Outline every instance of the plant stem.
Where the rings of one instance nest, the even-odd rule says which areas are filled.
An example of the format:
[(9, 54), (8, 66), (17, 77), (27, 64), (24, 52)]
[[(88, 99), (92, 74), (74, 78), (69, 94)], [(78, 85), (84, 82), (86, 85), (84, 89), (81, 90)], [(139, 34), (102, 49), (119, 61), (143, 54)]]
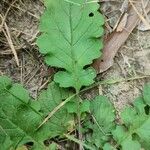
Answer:
[[(81, 120), (80, 107), (81, 97), (80, 99), (79, 95), (77, 95), (78, 103), (77, 101), (78, 105), (78, 112), (77, 116), (78, 120), (78, 129), (79, 139), (82, 143), (83, 135), (82, 137), (81, 124)], [(79, 146), (79, 150), (83, 150), (83, 147), (80, 143)]]
[(65, 137), (70, 140), (75, 142), (76, 143), (80, 145), (82, 145), (82, 147), (84, 147), (88, 149), (89, 150), (93, 150), (93, 148), (86, 144), (82, 142), (74, 137), (67, 134), (64, 134)]

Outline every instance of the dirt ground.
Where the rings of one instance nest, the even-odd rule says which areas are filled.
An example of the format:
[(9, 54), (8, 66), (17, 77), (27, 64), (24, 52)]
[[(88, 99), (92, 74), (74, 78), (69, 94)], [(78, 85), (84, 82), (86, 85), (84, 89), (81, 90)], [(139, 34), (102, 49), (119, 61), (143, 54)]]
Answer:
[[(23, 84), (30, 92), (33, 97), (36, 97), (39, 91), (45, 86), (47, 82), (51, 77), (53, 70), (45, 65), (43, 62), (42, 56), (38, 53), (38, 49), (35, 42), (36, 38), (39, 34), (38, 27), (40, 15), (43, 13), (44, 7), (42, 1), (38, 0), (24, 0), (26, 1), (18, 0), (0, 0), (0, 13), (5, 20), (5, 22), (0, 30), (0, 74), (9, 76), (15, 81)], [(119, 51), (116, 55), (114, 65), (110, 69), (103, 73), (98, 76), (103, 80), (112, 79), (116, 80), (119, 78), (131, 78), (137, 76), (144, 76), (150, 74), (150, 31), (141, 31), (136, 28), (131, 34), (126, 42)], [(145, 79), (141, 79), (133, 80), (126, 82), (121, 82), (116, 84), (106, 85), (99, 86), (99, 91), (110, 98), (110, 99), (115, 105), (117, 109), (122, 109), (123, 106), (132, 102), (142, 90), (144, 84), (150, 81), (150, 77)], [(119, 16), (119, 9), (122, 5), (122, 1), (115, 2), (104, 2), (102, 5), (102, 10), (104, 14), (108, 18), (110, 26), (114, 26)], [(8, 26), (10, 36), (18, 57), (19, 61), (19, 67), (17, 66), (15, 57), (12, 52), (10, 42), (6, 37), (8, 33), (6, 30)], [(3, 19), (1, 17), (0, 23), (1, 25)]]
[[(114, 80), (118, 78), (131, 78), (137, 76), (142, 76), (149, 75), (150, 73), (150, 41), (149, 43), (150, 35), (150, 31), (139, 31), (136, 27), (133, 32), (130, 35), (128, 39), (125, 43), (119, 50), (115, 58), (115, 60), (113, 66), (108, 70), (104, 73), (102, 75), (105, 79), (109, 79), (113, 78)], [(115, 104), (116, 108), (121, 109), (127, 104), (129, 104), (140, 94), (144, 84), (150, 81), (150, 78), (145, 78), (147, 79), (132, 80), (128, 82), (121, 82), (116, 84), (110, 85), (105, 85), (102, 87), (100, 87), (105, 95), (107, 95), (110, 99)], [(110, 25), (114, 26), (114, 25), (117, 21), (118, 20), (119, 12), (118, 8), (121, 8), (123, 1), (118, 2), (118, 0), (115, 4), (115, 2), (108, 3), (104, 3), (102, 8), (106, 14), (107, 10), (111, 11), (110, 12), (108, 16), (110, 21), (109, 22)]]

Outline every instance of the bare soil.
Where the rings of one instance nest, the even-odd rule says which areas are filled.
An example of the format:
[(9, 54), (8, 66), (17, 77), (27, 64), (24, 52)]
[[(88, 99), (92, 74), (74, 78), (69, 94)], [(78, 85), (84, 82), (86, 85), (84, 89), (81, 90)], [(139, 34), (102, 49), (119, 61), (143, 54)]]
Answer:
[[(112, 79), (116, 80), (119, 78), (126, 78), (126, 79), (138, 76), (141, 76), (150, 75), (150, 41), (149, 43), (150, 35), (150, 31), (139, 31), (136, 27), (133, 32), (130, 35), (128, 39), (118, 52), (115, 58), (114, 65), (108, 70), (102, 74), (102, 76), (104, 80), (108, 79)], [(125, 105), (129, 104), (140, 94), (142, 89), (143, 89), (144, 84), (150, 81), (150, 78), (145, 78), (147, 79), (142, 79), (132, 80), (128, 82), (121, 82), (116, 84), (110, 85), (105, 85), (101, 87), (100, 88), (106, 96), (110, 98), (110, 99), (114, 104), (118, 110), (122, 109)], [(123, 1), (118, 1), (114, 2), (107, 2), (103, 4), (102, 9), (105, 15), (107, 16), (109, 25), (113, 27), (116, 23), (119, 17), (119, 10), (121, 7), (123, 3)]]

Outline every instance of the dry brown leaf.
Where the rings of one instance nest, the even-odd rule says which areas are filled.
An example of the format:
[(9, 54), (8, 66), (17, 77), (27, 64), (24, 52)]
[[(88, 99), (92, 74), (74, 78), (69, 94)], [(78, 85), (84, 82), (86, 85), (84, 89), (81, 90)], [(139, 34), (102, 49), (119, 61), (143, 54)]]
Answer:
[[(127, 10), (128, 16), (128, 17), (127, 21), (126, 26), (122, 31), (123, 32), (117, 32), (115, 31), (108, 36), (104, 41), (104, 45), (105, 45), (103, 49), (103, 53), (102, 57), (98, 59), (94, 62), (93, 66), (97, 71), (97, 73), (101, 73), (105, 71), (110, 68), (113, 64), (114, 58), (116, 54), (119, 49), (125, 42), (128, 38), (130, 34), (140, 21), (140, 19), (137, 13), (133, 7), (130, 7), (128, 11)], [(140, 10), (139, 5), (141, 2), (141, 0), (137, 0), (135, 4), (136, 9)]]

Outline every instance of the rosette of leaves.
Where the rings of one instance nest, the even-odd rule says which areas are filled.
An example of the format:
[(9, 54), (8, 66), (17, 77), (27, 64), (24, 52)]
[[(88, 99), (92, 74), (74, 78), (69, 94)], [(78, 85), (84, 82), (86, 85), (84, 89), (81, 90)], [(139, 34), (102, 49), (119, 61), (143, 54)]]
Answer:
[(87, 86), (93, 83), (93, 79), (96, 77), (96, 73), (94, 69), (87, 66), (95, 59), (101, 56), (101, 51), (103, 44), (101, 37), (103, 34), (103, 29), (102, 25), (104, 24), (104, 20), (102, 15), (98, 11), (99, 5), (91, 0), (86, 1), (82, 0), (75, 0), (71, 1), (67, 0), (46, 0), (45, 3), (46, 9), (40, 20), (40, 30), (42, 34), (39, 37), (37, 41), (40, 51), (44, 56), (46, 63), (51, 66), (63, 69), (57, 72), (54, 76), (54, 81), (60, 84), (61, 87), (74, 87), (78, 92), (82, 86)]

